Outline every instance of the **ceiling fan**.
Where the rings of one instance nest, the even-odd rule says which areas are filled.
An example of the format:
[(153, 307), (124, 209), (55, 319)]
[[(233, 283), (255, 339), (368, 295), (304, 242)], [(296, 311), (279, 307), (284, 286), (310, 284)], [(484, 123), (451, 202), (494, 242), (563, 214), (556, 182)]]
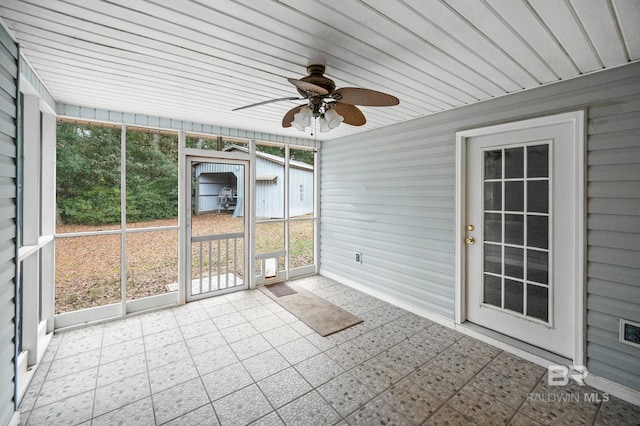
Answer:
[(399, 104), (399, 100), (394, 96), (373, 90), (351, 87), (336, 88), (334, 81), (324, 76), (325, 66), (320, 64), (314, 64), (307, 67), (308, 75), (300, 79), (288, 78), (287, 80), (296, 87), (298, 92), (303, 97), (286, 97), (264, 101), (233, 109), (234, 111), (280, 101), (304, 100), (308, 102), (294, 107), (285, 114), (282, 121), (282, 126), (286, 128), (293, 126), (299, 130), (304, 131), (306, 127), (310, 125), (312, 117), (319, 119), (320, 131), (325, 132), (339, 126), (342, 122), (355, 126), (360, 126), (367, 123), (363, 113), (356, 105), (365, 106), (391, 106)]

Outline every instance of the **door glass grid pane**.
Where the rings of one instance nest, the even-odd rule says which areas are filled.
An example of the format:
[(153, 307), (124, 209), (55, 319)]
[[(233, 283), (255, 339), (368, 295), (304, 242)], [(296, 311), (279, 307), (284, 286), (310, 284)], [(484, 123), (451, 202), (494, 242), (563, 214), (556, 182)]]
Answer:
[(485, 151), (483, 169), (483, 221), (483, 303), (518, 314), (547, 322), (549, 318), (549, 222), (550, 206), (549, 143)]

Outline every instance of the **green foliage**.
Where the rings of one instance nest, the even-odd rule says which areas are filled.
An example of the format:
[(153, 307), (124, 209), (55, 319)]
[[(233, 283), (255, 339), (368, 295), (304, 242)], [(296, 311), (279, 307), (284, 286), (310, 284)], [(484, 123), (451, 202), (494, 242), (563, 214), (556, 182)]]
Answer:
[[(116, 128), (59, 122), (57, 132), (57, 198), (59, 219), (65, 223), (99, 225), (120, 223), (121, 209), (120, 192), (121, 130)], [(177, 136), (137, 131), (127, 131), (126, 160), (127, 176), (126, 188), (127, 194), (127, 222), (134, 222), (177, 217), (178, 207), (178, 161)]]

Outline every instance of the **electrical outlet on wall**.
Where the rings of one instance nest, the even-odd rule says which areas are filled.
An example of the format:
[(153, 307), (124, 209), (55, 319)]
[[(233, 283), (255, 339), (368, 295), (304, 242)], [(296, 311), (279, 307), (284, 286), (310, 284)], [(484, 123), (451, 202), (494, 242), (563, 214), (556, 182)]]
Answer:
[(359, 264), (363, 263), (362, 262), (362, 253), (358, 252), (356, 252), (355, 255), (355, 262)]

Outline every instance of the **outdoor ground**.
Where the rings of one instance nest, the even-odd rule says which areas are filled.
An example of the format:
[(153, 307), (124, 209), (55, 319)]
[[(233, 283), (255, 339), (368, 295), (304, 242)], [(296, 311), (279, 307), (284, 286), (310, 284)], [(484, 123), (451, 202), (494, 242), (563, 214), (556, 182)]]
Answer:
[[(119, 234), (60, 238), (56, 239), (56, 313), (66, 312), (119, 302), (121, 298), (121, 238)], [(128, 233), (126, 241), (127, 299), (133, 299), (167, 292), (167, 285), (178, 282), (178, 230), (163, 230)], [(290, 222), (290, 268), (313, 264), (313, 220)], [(192, 221), (192, 235), (224, 234), (242, 231), (243, 218), (233, 218), (228, 214), (195, 216)], [(256, 235), (257, 253), (284, 250), (284, 228), (282, 223), (257, 224)], [(63, 225), (57, 225), (56, 234), (96, 231), (118, 230), (119, 226)], [(131, 224), (128, 228), (152, 228), (178, 225), (176, 218)], [(197, 259), (194, 259), (194, 278), (197, 277)], [(242, 277), (243, 271), (238, 269), (237, 274)]]

